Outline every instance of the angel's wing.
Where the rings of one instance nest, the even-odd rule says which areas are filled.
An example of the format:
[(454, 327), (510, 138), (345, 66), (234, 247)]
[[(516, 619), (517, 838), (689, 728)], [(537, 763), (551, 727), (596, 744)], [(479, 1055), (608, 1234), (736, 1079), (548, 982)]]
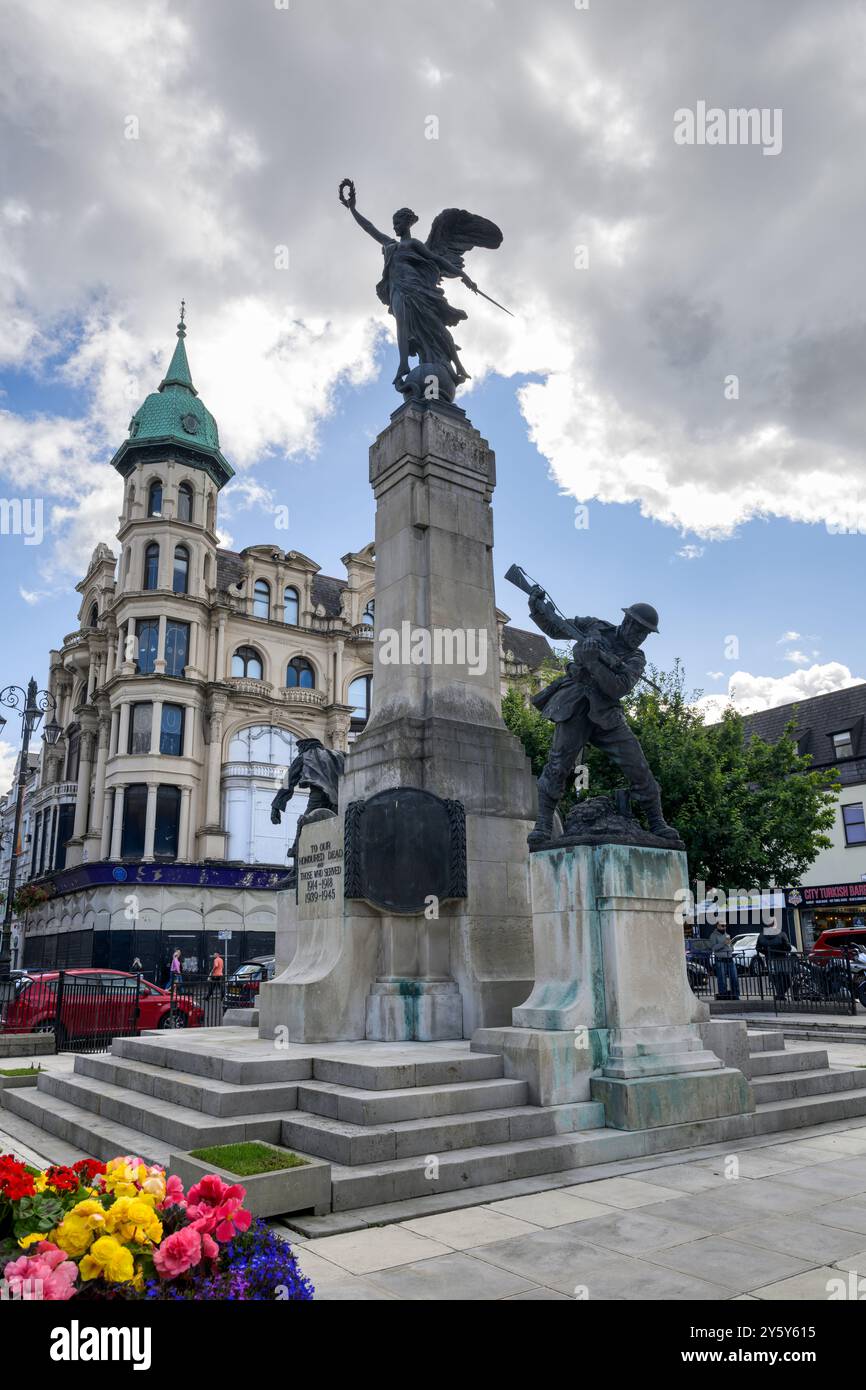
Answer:
[(451, 208), (443, 211), (434, 219), (426, 244), (430, 250), (452, 262), (462, 273), (463, 267), (463, 253), (477, 247), (497, 249), (503, 240), (501, 230), (490, 220), (462, 209)]

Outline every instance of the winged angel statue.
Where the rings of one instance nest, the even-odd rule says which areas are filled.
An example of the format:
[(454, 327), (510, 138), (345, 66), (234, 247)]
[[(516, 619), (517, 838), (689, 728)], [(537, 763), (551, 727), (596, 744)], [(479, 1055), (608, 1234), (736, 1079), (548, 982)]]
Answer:
[[(495, 249), (502, 243), (502, 232), (492, 221), (461, 209), (448, 208), (435, 217), (426, 242), (411, 236), (411, 228), (419, 219), (409, 207), (400, 208), (393, 216), (393, 237), (380, 231), (356, 209), (355, 186), (347, 178), (340, 184), (339, 197), (361, 228), (382, 245), (384, 260), (383, 275), (376, 292), (396, 321), (399, 361), (393, 385), (403, 394), (415, 394), (417, 383), (413, 378), (434, 368), (448, 400), (453, 398), (455, 387), (468, 378), (450, 330), (468, 315), (448, 303), (440, 283), (442, 278), (459, 278), (469, 289), (489, 299), (464, 272), (463, 254), (476, 247)], [(418, 356), (418, 367), (410, 372), (409, 357)]]

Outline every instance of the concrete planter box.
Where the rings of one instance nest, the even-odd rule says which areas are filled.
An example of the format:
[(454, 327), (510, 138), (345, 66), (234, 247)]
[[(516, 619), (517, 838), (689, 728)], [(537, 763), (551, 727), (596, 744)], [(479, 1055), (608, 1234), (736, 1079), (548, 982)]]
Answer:
[(0, 1106), (4, 1105), (3, 1094), (5, 1091), (10, 1089), (28, 1086), (35, 1087), (40, 1073), (35, 1072), (29, 1075), (9, 1076), (0, 1075)]
[[(259, 1218), (312, 1209), (315, 1215), (325, 1215), (331, 1211), (331, 1163), (298, 1153), (306, 1162), (301, 1166), (243, 1177), (185, 1153), (173, 1154), (168, 1167), (169, 1174), (177, 1174), (186, 1189), (207, 1175), (215, 1173), (228, 1183), (242, 1185), (246, 1190), (245, 1207)], [(283, 1153), (276, 1145), (264, 1144)]]

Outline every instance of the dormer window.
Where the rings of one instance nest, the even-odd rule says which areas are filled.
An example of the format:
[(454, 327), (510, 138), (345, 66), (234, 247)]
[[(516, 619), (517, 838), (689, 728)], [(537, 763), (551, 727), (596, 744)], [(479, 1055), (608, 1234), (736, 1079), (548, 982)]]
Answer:
[(835, 733), (831, 736), (833, 741), (834, 755), (838, 760), (854, 757), (854, 749), (851, 729), (841, 732)]
[(375, 599), (370, 599), (363, 612), (361, 620), (363, 625), (368, 627), (373, 628), (375, 623)]

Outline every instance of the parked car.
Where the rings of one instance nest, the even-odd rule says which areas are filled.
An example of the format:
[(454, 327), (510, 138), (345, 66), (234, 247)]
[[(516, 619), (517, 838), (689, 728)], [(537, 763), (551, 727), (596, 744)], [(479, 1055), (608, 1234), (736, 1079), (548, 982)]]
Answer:
[(862, 955), (866, 962), (866, 927), (853, 927), (851, 928), (829, 928), (821, 932), (810, 953), (810, 958), (816, 961), (830, 957), (841, 958), (846, 955), (852, 960)]
[[(851, 981), (854, 994), (862, 1006), (866, 1008), (866, 928), (832, 928), (824, 930), (817, 939), (809, 955), (810, 962), (815, 966), (834, 967), (846, 960), (850, 963)], [(841, 972), (836, 970), (834, 982), (838, 988), (842, 982)]]
[[(58, 1017), (58, 971), (44, 971), (37, 975), (22, 977), (16, 984), (15, 999), (0, 1004), (0, 1032), (53, 1032), (59, 1038), (78, 1038), (161, 1029), (202, 1026), (204, 1011), (190, 995), (178, 993), (173, 1010), (169, 991), (127, 972), (89, 968), (65, 970)], [(138, 992), (137, 1011), (135, 1005), (137, 987)]]
[(731, 933), (738, 972), (744, 970), (753, 975), (766, 974), (767, 969), (765, 960), (757, 951), (756, 947), (760, 932), (749, 932), (738, 934)]
[(255, 957), (241, 964), (228, 979), (226, 990), (226, 1008), (254, 1007), (261, 983), (273, 979), (275, 972), (275, 955)]

